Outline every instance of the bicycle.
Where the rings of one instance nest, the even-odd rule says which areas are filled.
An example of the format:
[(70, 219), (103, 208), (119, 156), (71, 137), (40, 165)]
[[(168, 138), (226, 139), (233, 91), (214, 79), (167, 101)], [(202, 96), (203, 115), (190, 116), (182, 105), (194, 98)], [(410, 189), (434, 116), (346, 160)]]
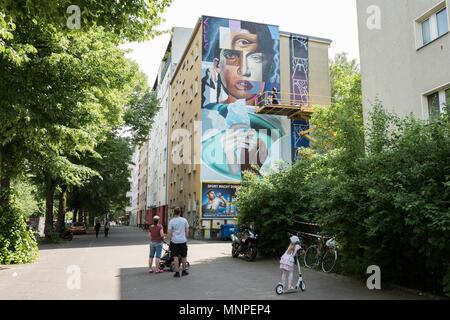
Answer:
[(317, 267), (320, 265), (324, 273), (328, 273), (332, 271), (336, 263), (337, 259), (337, 252), (335, 239), (331, 238), (319, 237), (319, 245), (312, 245), (306, 250), (304, 258), (304, 262), (305, 266), (312, 269)]

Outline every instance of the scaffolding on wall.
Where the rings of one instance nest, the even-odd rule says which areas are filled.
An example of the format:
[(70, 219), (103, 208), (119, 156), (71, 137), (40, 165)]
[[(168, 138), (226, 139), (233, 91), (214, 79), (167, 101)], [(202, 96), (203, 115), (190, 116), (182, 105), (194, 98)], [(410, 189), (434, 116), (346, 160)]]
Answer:
[(260, 94), (256, 97), (256, 114), (263, 114), (285, 116), (292, 120), (310, 120), (312, 114), (313, 114), (315, 105), (329, 105), (330, 97), (311, 95), (296, 94), (272, 91), (267, 91)]
[(292, 120), (305, 120), (308, 122), (308, 128), (304, 128), (304, 125), (300, 124), (293, 124), (297, 139), (305, 138), (311, 142), (316, 142), (315, 138), (310, 135), (314, 130), (309, 124), (311, 117), (315, 110), (315, 106), (324, 105), (328, 105), (331, 99), (330, 97), (288, 93), (273, 91), (266, 91), (256, 97), (256, 114), (267, 115), (285, 116)]

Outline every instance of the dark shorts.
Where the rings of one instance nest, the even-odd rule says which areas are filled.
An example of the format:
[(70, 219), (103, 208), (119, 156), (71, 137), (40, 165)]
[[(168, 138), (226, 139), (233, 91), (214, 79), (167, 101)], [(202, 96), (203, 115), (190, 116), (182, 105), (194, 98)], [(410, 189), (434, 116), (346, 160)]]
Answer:
[(172, 242), (170, 243), (170, 247), (171, 255), (174, 256), (180, 256), (183, 258), (187, 257), (187, 252), (188, 250), (187, 243), (176, 244)]

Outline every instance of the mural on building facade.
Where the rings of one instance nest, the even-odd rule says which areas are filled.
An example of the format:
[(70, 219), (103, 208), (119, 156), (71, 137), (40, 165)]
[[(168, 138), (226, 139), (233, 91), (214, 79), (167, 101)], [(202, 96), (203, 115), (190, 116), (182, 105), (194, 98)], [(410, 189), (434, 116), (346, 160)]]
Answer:
[[(289, 47), (290, 51), (290, 82), (291, 93), (298, 106), (308, 105), (309, 99), (309, 38), (304, 36), (291, 34), (290, 39)], [(291, 127), (292, 147), (292, 153), (293, 161), (300, 160), (297, 150), (300, 148), (306, 148), (310, 146), (310, 142), (300, 134), (309, 129), (309, 122), (305, 120), (294, 120)]]
[(309, 98), (309, 64), (308, 57), (309, 41), (307, 37), (298, 35), (290, 35), (290, 57), (291, 91), (295, 101), (300, 105), (307, 105)]
[(255, 114), (255, 101), (257, 96), (265, 91), (270, 91), (274, 88), (280, 89), (280, 34), (277, 26), (218, 18), (203, 17), (202, 78), (202, 161), (201, 180), (241, 182), (243, 170), (252, 170), (254, 164), (267, 171), (279, 161), (291, 162), (291, 122), (284, 117), (261, 115)]
[[(270, 115), (256, 115), (255, 110), (256, 97), (264, 92), (272, 92), (275, 87), (280, 92), (280, 34), (277, 26), (211, 17), (203, 17), (202, 22), (202, 135), (201, 180), (240, 183), (243, 171), (258, 168), (261, 173), (268, 172), (279, 163), (289, 163), (298, 160), (297, 148), (309, 146), (309, 141), (299, 134), (309, 128), (309, 122), (301, 120), (292, 121), (285, 117)], [(288, 48), (290, 63), (286, 72), (289, 72), (289, 85), (291, 97), (298, 106), (309, 104), (309, 85), (308, 56), (309, 40), (306, 36), (290, 35)], [(202, 191), (203, 201), (208, 198), (208, 188), (204, 185)], [(211, 217), (203, 210), (203, 217)]]
[(237, 217), (236, 198), (236, 189), (238, 186), (238, 184), (220, 183), (202, 183), (202, 217), (205, 219), (217, 219), (226, 218), (228, 219)]

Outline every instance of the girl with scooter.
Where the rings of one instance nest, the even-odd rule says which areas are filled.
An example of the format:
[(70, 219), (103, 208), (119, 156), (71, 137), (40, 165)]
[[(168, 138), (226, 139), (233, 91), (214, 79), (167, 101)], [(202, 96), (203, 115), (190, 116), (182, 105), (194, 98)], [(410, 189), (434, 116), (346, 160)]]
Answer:
[[(303, 281), (301, 270), (297, 255), (302, 249), (300, 240), (298, 236), (292, 235), (290, 239), (290, 244), (288, 248), (280, 260), (280, 268), (282, 271), (282, 279), (280, 283), (276, 286), (276, 292), (279, 296), (284, 293), (292, 293), (297, 292), (300, 288), (303, 292), (306, 287)], [(297, 262), (299, 273), (299, 278), (294, 288), (292, 285), (294, 271), (295, 258)]]

